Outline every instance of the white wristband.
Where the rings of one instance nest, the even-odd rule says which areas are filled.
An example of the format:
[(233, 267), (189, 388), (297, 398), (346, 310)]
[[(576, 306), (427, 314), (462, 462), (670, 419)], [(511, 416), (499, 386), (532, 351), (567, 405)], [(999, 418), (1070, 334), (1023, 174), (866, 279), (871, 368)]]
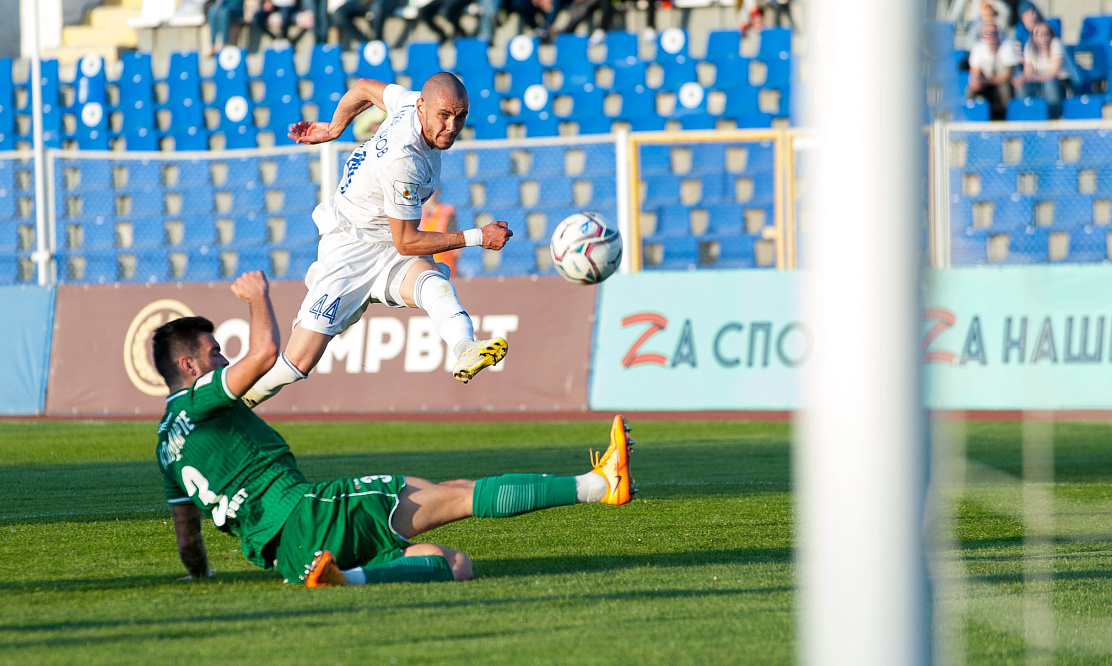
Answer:
[(465, 246), (469, 247), (476, 246), (481, 246), (483, 238), (482, 230), (478, 228), (474, 228), (463, 231)]

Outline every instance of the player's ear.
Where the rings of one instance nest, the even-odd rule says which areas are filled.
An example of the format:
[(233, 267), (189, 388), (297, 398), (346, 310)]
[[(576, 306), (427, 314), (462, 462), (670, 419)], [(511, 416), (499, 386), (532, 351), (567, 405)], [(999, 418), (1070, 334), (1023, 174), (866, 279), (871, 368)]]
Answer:
[(195, 376), (196, 365), (192, 357), (184, 355), (178, 358), (178, 365), (182, 378), (190, 378)]

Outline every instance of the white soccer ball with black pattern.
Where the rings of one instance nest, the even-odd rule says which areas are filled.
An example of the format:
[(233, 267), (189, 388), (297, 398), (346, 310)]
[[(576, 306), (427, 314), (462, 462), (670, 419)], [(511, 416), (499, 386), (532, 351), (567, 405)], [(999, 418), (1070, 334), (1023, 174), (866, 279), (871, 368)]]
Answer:
[(560, 222), (554, 231), (549, 245), (555, 270), (568, 281), (580, 284), (592, 284), (600, 282), (613, 274), (619, 265), (622, 257), (622, 240), (618, 229), (597, 212), (581, 212), (569, 216)]

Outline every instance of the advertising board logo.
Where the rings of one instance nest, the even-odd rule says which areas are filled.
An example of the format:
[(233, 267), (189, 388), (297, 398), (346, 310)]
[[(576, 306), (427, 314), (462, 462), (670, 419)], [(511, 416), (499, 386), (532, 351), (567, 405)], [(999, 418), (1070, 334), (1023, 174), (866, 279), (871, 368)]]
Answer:
[(168, 395), (168, 390), (164, 381), (155, 369), (150, 349), (150, 341), (155, 329), (168, 321), (182, 317), (194, 316), (194, 312), (182, 302), (172, 299), (160, 299), (149, 304), (140, 310), (130, 323), (124, 339), (123, 358), (125, 370), (131, 383), (144, 394), (157, 397)]

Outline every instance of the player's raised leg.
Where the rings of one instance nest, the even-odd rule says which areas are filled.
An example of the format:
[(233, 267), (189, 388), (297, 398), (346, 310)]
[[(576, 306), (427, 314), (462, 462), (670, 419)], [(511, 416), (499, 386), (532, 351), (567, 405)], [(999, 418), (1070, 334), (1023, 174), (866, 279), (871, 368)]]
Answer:
[(272, 368), (245, 393), (241, 400), (249, 407), (253, 408), (274, 395), (285, 386), (307, 378), (309, 372), (319, 361), (333, 336), (304, 328), (296, 324), (286, 348)]
[(407, 305), (425, 310), (432, 321), (435, 329), (457, 360), (452, 374), (457, 380), (467, 383), (482, 369), (496, 364), (504, 358), (508, 349), (508, 343), (502, 338), (475, 340), (473, 324), (467, 312), (460, 303), (455, 288), (439, 267), (444, 265), (421, 259), (410, 267), (401, 287), (401, 296)]

